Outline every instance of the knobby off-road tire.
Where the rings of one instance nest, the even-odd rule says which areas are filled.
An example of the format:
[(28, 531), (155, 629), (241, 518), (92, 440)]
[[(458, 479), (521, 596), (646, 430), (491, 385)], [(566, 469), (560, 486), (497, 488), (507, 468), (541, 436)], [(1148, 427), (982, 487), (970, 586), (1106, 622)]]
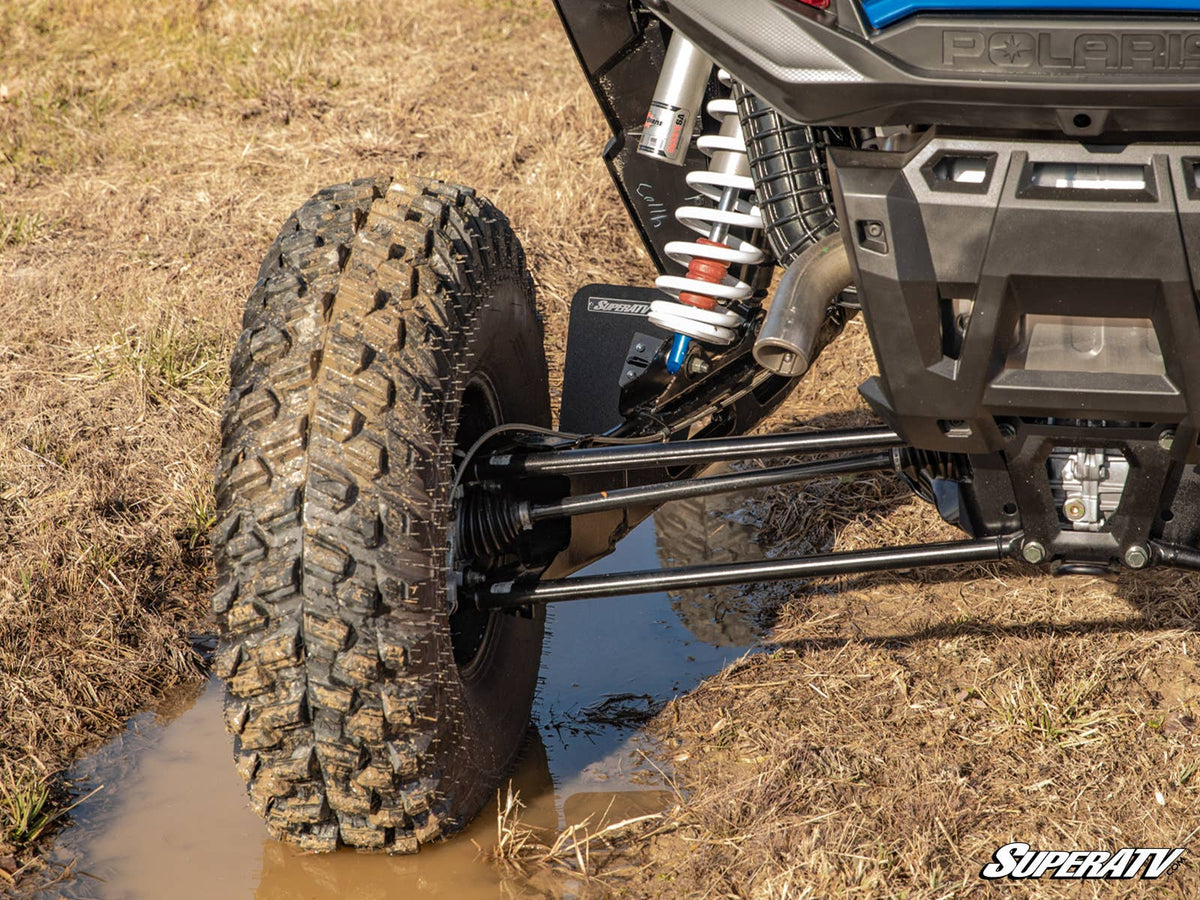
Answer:
[(288, 220), (261, 268), (233, 357), (217, 481), (218, 522), (213, 539), (218, 581), (213, 604), (221, 635), (215, 667), (227, 687), (225, 718), (252, 804), (272, 833), (310, 850), (329, 850), (341, 845), (409, 852), (462, 826), (478, 811), (513, 761), (527, 727), (542, 645), (545, 618), (449, 612), (446, 577), (453, 470), (457, 453), (498, 421), (551, 424), (541, 329), (522, 250), (502, 214), (468, 190), (432, 181), (362, 180), (321, 191)]

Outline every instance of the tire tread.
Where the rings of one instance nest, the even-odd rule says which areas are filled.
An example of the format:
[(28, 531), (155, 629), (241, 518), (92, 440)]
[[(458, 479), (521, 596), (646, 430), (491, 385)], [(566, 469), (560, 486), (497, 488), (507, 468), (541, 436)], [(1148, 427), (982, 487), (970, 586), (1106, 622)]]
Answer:
[(221, 634), (215, 670), (227, 683), (226, 722), (252, 803), (272, 833), (313, 851), (344, 845), (409, 852), (457, 826), (445, 813), (443, 776), (432, 764), (447, 721), (455, 716), (453, 687), (443, 683), (449, 645), (430, 624), (444, 589), (429, 556), (447, 547), (439, 512), (443, 510), (454, 439), (436, 424), (453, 420), (462, 386), (461, 370), (448, 364), (468, 336), (474, 306), (497, 279), (516, 279), (533, 295), (521, 248), (501, 215), (472, 191), (430, 180), (367, 179), (321, 191), (289, 218), (264, 261), (243, 318), (244, 331), (233, 354), (217, 483), (219, 519), (213, 539), (219, 581), (212, 603)]

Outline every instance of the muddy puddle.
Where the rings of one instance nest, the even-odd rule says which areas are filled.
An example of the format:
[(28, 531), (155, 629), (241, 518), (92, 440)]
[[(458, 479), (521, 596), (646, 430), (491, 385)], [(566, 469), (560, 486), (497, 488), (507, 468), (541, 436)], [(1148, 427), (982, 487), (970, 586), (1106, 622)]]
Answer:
[[(49, 859), (73, 874), (36, 896), (133, 900), (243, 898), (266, 900), (333, 898), (507, 898), (573, 896), (572, 884), (536, 887), (503, 874), (483, 857), (497, 837), (494, 806), (454, 839), (407, 858), (344, 851), (322, 856), (303, 855), (267, 838), (259, 819), (249, 810), (221, 721), (221, 686), (210, 681), (179, 690), (155, 711), (138, 715), (121, 735), (73, 767), (70, 776), (77, 797), (86, 797), (71, 814), (73, 824), (58, 836)], [(751, 649), (756, 636), (756, 618), (736, 590), (575, 602), (554, 607), (542, 670), (543, 679), (523, 760), (512, 779), (527, 807), (523, 819), (531, 825), (557, 829), (587, 819), (627, 817), (666, 808), (671, 798), (658, 769), (646, 759), (654, 750), (639, 728), (663, 703)], [(754, 526), (738, 522), (728, 499), (716, 506), (699, 501), (664, 508), (619, 546), (617, 553), (588, 570), (594, 573), (759, 557)]]

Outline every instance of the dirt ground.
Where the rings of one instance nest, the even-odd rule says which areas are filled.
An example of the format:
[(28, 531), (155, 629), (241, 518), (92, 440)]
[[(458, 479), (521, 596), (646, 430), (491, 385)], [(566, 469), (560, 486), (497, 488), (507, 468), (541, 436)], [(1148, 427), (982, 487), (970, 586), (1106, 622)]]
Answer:
[[(0, 754), (0, 885), (32, 857), (24, 847), (54, 806), (38, 802), (47, 777), (161, 691), (203, 669), (207, 620), (210, 479), (228, 356), (258, 263), (284, 217), (319, 187), (367, 174), (423, 173), (477, 186), (511, 216), (537, 278), (553, 367), (561, 367), (567, 303), (576, 286), (592, 281), (650, 282), (653, 274), (598, 159), (607, 133), (547, 0), (358, 0), (36, 0), (0, 6)], [(1049, 849), (1187, 846), (1199, 830), (1197, 708), (1200, 672), (1193, 661), (1196, 582), (1181, 578), (1039, 580), (1014, 564), (912, 579), (888, 576), (813, 585), (773, 612), (775, 651), (750, 658), (668, 707), (658, 719), (684, 802), (650, 835), (628, 844), (624, 874), (597, 891), (676, 897), (968, 897), (982, 891), (977, 872), (999, 845), (1015, 839)], [(889, 484), (828, 481), (762, 503), (763, 539), (789, 550), (869, 546), (949, 536), (923, 504)], [(782, 415), (792, 423), (846, 423), (864, 417), (854, 389), (870, 366), (862, 325), (850, 326)], [(1183, 867), (1157, 884), (1163, 896), (1200, 896), (1200, 868), (1185, 854)], [(1060, 884), (1036, 883), (1018, 889), (1038, 897), (1092, 895)]]

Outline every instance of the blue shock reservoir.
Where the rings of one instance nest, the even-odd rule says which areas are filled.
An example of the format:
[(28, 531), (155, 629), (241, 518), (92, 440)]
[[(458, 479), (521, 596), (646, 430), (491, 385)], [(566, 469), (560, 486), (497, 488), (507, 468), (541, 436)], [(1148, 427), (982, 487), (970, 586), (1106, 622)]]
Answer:
[(666, 359), (666, 369), (672, 375), (677, 375), (682, 368), (688, 353), (692, 339), (688, 336), (677, 333), (674, 337)]
[(1165, 13), (1200, 12), (1200, 0), (862, 0), (863, 9), (873, 27), (882, 28), (921, 12), (1028, 12), (1041, 13), (1056, 12)]

